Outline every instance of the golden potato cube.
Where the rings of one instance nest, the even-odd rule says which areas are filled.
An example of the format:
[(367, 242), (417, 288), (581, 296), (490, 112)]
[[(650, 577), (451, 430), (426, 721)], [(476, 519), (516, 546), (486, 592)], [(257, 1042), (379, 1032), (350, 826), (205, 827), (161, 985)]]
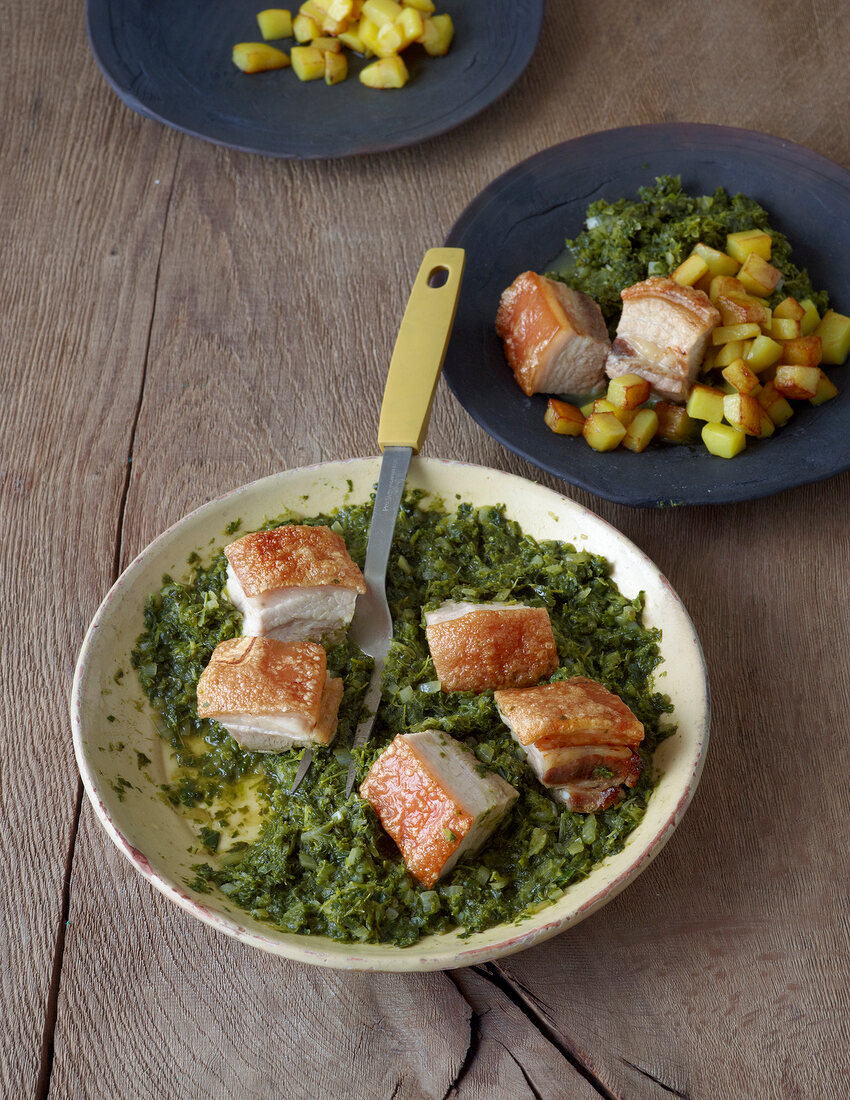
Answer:
[(775, 311), (770, 326), (770, 336), (775, 340), (782, 342), (799, 338), (801, 334), (799, 321), (791, 318), (777, 317)]
[(743, 295), (747, 293), (743, 284), (736, 278), (732, 276), (718, 275), (712, 278), (710, 286), (709, 297), (714, 303), (719, 295)]
[(712, 333), (712, 341), (714, 345), (722, 345), (730, 342), (755, 338), (761, 335), (760, 326), (754, 323), (741, 323), (724, 326), (717, 326)]
[(838, 395), (838, 389), (830, 379), (821, 370), (818, 384), (818, 388), (814, 397), (810, 399), (812, 405), (818, 406), (832, 399)]
[(759, 439), (763, 439), (767, 438), (773, 434), (775, 430), (775, 424), (765, 409), (760, 407), (761, 426), (761, 430), (758, 436)]
[(602, 452), (611, 451), (619, 445), (626, 433), (626, 428), (612, 412), (593, 412), (585, 421), (583, 428), (583, 434), (586, 441), (594, 450)]
[(257, 14), (258, 25), (264, 40), (287, 38), (292, 36), (292, 19), (290, 10), (278, 9), (267, 9)]
[(300, 12), (293, 20), (293, 35), (299, 44), (307, 43), (320, 35), (321, 31), (317, 22), (309, 16)]
[(779, 361), (782, 356), (784, 345), (778, 343), (766, 335), (760, 334), (753, 340), (751, 345), (745, 349), (743, 358), (748, 367), (755, 373), (759, 373)]
[(591, 400), (580, 407), (580, 410), (585, 418), (591, 415), (594, 410), (595, 400)]
[(621, 444), (625, 448), (635, 453), (641, 453), (656, 435), (658, 427), (658, 418), (654, 409), (645, 408), (636, 411), (634, 417), (627, 428)]
[(782, 281), (782, 275), (780, 271), (761, 257), (757, 252), (750, 252), (736, 276), (751, 293), (766, 297), (773, 293)]
[(353, 0), (313, 0), (313, 3), (324, 13), (325, 17), (340, 22), (348, 19), (352, 16), (355, 6)]
[(648, 381), (637, 374), (629, 373), (611, 379), (608, 385), (607, 398), (615, 407), (626, 409), (635, 409), (641, 405), (649, 398), (651, 387)]
[(704, 258), (692, 253), (672, 273), (670, 277), (681, 285), (692, 286), (700, 279), (711, 272)]
[(783, 344), (782, 361), (787, 364), (811, 366), (818, 366), (823, 360), (821, 337), (816, 333), (811, 335), (788, 341)]
[(744, 342), (739, 340), (737, 341), (731, 341), (718, 347), (714, 361), (714, 367), (721, 368), (727, 366), (736, 359), (742, 358), (744, 353)]
[(594, 399), (592, 406), (592, 412), (609, 412), (614, 413), (617, 411), (615, 405), (606, 397), (602, 397)]
[(850, 351), (850, 318), (830, 309), (825, 313), (814, 334), (820, 337), (822, 345), (822, 362), (831, 365), (839, 365), (844, 363)]
[(669, 442), (684, 443), (691, 441), (696, 434), (697, 424), (688, 414), (685, 407), (668, 402), (658, 401), (654, 407), (658, 420), (657, 437)]
[(724, 395), (723, 402), (725, 419), (734, 427), (748, 435), (757, 436), (761, 433), (761, 418), (760, 413), (761, 407), (756, 397), (735, 392), (737, 393)]
[(692, 419), (716, 423), (723, 420), (723, 392), (717, 388), (697, 383), (693, 386), (685, 409)]
[(311, 45), (315, 48), (319, 49), (323, 52), (330, 52), (339, 53), (342, 48), (342, 44), (338, 38), (331, 36), (321, 36), (312, 40)]
[(802, 336), (807, 336), (813, 333), (816, 329), (820, 322), (820, 316), (816, 307), (812, 300), (807, 298), (800, 302), (801, 307), (806, 311), (800, 323)]
[(770, 260), (772, 243), (770, 236), (762, 230), (754, 229), (737, 232), (727, 235), (726, 244), (726, 252), (743, 265), (749, 255), (754, 252), (766, 261)]
[(424, 20), (418, 9), (405, 7), (395, 22), (402, 30), (403, 49), (419, 39), (424, 32)]
[(759, 380), (755, 373), (748, 367), (743, 359), (738, 359), (722, 370), (722, 376), (728, 382), (740, 393), (749, 395), (758, 391), (761, 387)]
[(348, 62), (346, 57), (342, 52), (324, 51), (325, 71), (324, 77), (326, 85), (334, 85), (345, 80), (348, 74)]
[(364, 57), (372, 56), (373, 51), (369, 49), (360, 36), (359, 30), (350, 29), (341, 33), (338, 37), (338, 41), (356, 53)]
[(777, 391), (787, 398), (798, 399), (810, 399), (815, 397), (818, 391), (821, 376), (823, 372), (817, 366), (789, 365), (782, 365), (778, 367), (774, 381), (774, 385)]
[(570, 436), (578, 436), (582, 434), (585, 418), (580, 409), (573, 405), (555, 398), (549, 398), (544, 418), (545, 423), (553, 432)]
[(365, 0), (362, 9), (362, 14), (380, 27), (387, 23), (391, 23), (396, 20), (402, 11), (401, 6), (393, 0)]
[(431, 15), (435, 10), (435, 5), (433, 0), (403, 0), (403, 6), (413, 8), (426, 15)]
[(740, 267), (740, 262), (723, 252), (699, 242), (692, 251), (701, 257), (706, 263), (712, 276), (734, 276)]
[(312, 18), (316, 23), (321, 33), (336, 35), (347, 28), (349, 23), (348, 17), (336, 18), (330, 15), (319, 0), (304, 0), (299, 9), (299, 13)]
[(399, 52), (403, 47), (403, 36), (401, 28), (397, 22), (391, 22), (378, 26), (376, 38), (376, 51), (379, 57), (390, 57)]
[(432, 16), (424, 21), (423, 35), (419, 39), (428, 54), (432, 56), (441, 56), (447, 53), (453, 37), (454, 29), (451, 17), (446, 14)]
[(791, 319), (800, 323), (806, 314), (805, 308), (794, 297), (788, 296), (773, 310), (773, 317), (776, 319)]
[(774, 381), (769, 381), (757, 395), (760, 406), (767, 412), (774, 424), (778, 427), (784, 426), (793, 415), (793, 409), (787, 400), (776, 388)]
[(364, 15), (360, 21), (357, 32), (367, 51), (371, 53), (377, 53), (379, 48), (377, 39), (378, 27), (374, 22)]
[(291, 51), (291, 60), (293, 71), (300, 81), (308, 81), (323, 78), (325, 74), (325, 54), (315, 46), (294, 46)]
[(743, 450), (746, 445), (746, 437), (744, 433), (729, 425), (716, 423), (706, 423), (702, 429), (702, 441), (711, 454), (719, 457), (732, 458)]
[(771, 311), (758, 300), (748, 295), (730, 295), (720, 294), (715, 300), (714, 304), (720, 313), (723, 324), (727, 326), (738, 324), (753, 323), (762, 326), (770, 323)]
[(409, 79), (409, 74), (404, 62), (400, 56), (396, 55), (388, 58), (381, 58), (362, 69), (359, 76), (360, 81), (367, 86), (379, 89), (390, 89), (403, 87)]
[(242, 71), (246, 73), (254, 73), (278, 69), (286, 67), (290, 64), (290, 58), (282, 51), (265, 43), (256, 43), (247, 42), (237, 44), (233, 47), (232, 56), (233, 63)]

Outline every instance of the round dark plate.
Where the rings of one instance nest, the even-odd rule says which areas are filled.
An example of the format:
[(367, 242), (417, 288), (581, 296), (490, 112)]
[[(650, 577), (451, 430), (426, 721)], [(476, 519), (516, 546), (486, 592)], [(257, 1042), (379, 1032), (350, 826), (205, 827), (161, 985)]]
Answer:
[(580, 233), (588, 205), (599, 198), (637, 197), (637, 187), (652, 184), (659, 174), (681, 175), (684, 189), (693, 194), (711, 193), (719, 186), (754, 197), (768, 210), (773, 225), (790, 237), (795, 263), (808, 268), (815, 287), (827, 289), (833, 309), (850, 313), (850, 172), (802, 147), (756, 132), (708, 125), (670, 124), (627, 128), (597, 133), (549, 148), (509, 170), (480, 193), (459, 218), (445, 243), (467, 250), (466, 274), (443, 375), (460, 403), (488, 433), (518, 455), (573, 484), (612, 501), (637, 506), (720, 503), (752, 499), (825, 478), (850, 468), (850, 383), (845, 366), (827, 369), (840, 391), (838, 397), (817, 408), (794, 401), (795, 417), (766, 441), (751, 441), (745, 451), (730, 461), (710, 455), (703, 446), (652, 445), (640, 456), (621, 449), (599, 455), (581, 439), (555, 435), (544, 425), (545, 395), (525, 396), (514, 381), (493, 326), (501, 292), (525, 269), (545, 273), (563, 251), (564, 239)]
[[(192, 0), (87, 0), (87, 26), (92, 51), (106, 78), (121, 99), (134, 110), (194, 136), (246, 151), (291, 158), (329, 158), (378, 152), (416, 143), (450, 130), (487, 107), (509, 89), (528, 64), (538, 40), (544, 0), (448, 0), (437, 9), (449, 11), (456, 29), (453, 43), (446, 57), (431, 58), (416, 44), (403, 53), (412, 79), (401, 91), (381, 91), (362, 86), (356, 76), (365, 63), (348, 51), (349, 78), (329, 88), (321, 80), (301, 83), (290, 69), (247, 75), (235, 69), (230, 55), (236, 42), (261, 40), (255, 17), (263, 4), (241, 0), (215, 2)], [(288, 52), (295, 40), (272, 43)], [(295, 15), (299, 0), (289, 7)]]

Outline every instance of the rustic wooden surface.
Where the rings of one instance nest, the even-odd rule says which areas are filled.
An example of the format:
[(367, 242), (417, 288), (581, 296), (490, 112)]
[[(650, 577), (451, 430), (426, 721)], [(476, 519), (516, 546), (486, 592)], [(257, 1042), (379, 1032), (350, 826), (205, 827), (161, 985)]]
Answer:
[[(0, 853), (2, 909), (0, 1092), (3, 1096), (176, 1097), (847, 1097), (848, 1079), (848, 588), (850, 476), (740, 506), (652, 512), (613, 506), (567, 487), (565, 491), (618, 526), (659, 564), (683, 598), (701, 635), (712, 676), (712, 748), (697, 799), (663, 855), (622, 896), (562, 937), (496, 964), (427, 976), (351, 975), (307, 969), (255, 952), (190, 920), (140, 879), (109, 842), (83, 797), (72, 753), (66, 706), (75, 656), (88, 621), (120, 568), (161, 529), (212, 496), (280, 468), (373, 452), (384, 369), (417, 262), (482, 186), (520, 159), (560, 140), (618, 125), (675, 120), (736, 124), (796, 140), (850, 168), (846, 51), (850, 9), (823, 0), (787, 5), (550, 2), (537, 55), (513, 91), (479, 118), (425, 145), (368, 159), (309, 163), (275, 162), (217, 148), (134, 116), (108, 89), (87, 50), (80, 5), (39, 6), (7, 0), (0, 84), (0, 341), (3, 666)], [(556, 485), (485, 437), (441, 385), (425, 453), (497, 466)]]

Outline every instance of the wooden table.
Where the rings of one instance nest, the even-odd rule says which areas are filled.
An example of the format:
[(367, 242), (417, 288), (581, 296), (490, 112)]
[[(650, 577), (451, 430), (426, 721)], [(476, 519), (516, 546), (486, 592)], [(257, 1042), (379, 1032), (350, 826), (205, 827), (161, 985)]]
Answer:
[(762, 130), (801, 143), (850, 168), (846, 58), (850, 8), (821, 0), (777, 7), (720, 0), (712, 5), (550, 2), (534, 62), (508, 95), (473, 122), (419, 147), (363, 159), (295, 164), (235, 153), (171, 131), (130, 112), (106, 86), (87, 49), (80, 5), (37, 5), (11, 0), (4, 7), (0, 143), (0, 384), (2, 388), (3, 670), (2, 831), (2, 1095), (10, 1097), (629, 1097), (845, 1097), (850, 1095), (848, 1048), (848, 524), (850, 475), (740, 506), (644, 511), (614, 506), (542, 476), (481, 432), (441, 383), (425, 453), (499, 467), (554, 485), (615, 524), (655, 560), (684, 599), (704, 643), (713, 691), (712, 745), (698, 797), (664, 853), (622, 896), (565, 935), (493, 965), (421, 976), (347, 974), (302, 967), (249, 949), (190, 919), (149, 887), (112, 846), (82, 794), (71, 745), (67, 701), (76, 652), (98, 603), (125, 564), (161, 530), (210, 497), (282, 468), (374, 452), (378, 406), (388, 357), (415, 269), (477, 191), (518, 160), (558, 141), (613, 126), (673, 120), (722, 123)]

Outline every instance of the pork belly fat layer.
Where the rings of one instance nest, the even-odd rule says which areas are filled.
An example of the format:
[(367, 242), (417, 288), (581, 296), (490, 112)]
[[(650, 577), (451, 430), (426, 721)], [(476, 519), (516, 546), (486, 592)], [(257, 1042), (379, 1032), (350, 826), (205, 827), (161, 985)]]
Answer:
[(324, 526), (285, 525), (271, 530), (251, 533), (226, 546), (224, 551), (246, 597), (251, 598), (275, 589), (293, 587), (318, 587), (329, 585), (351, 588), (356, 592), (365, 592), (366, 588), (361, 572), (350, 556), (341, 535)]
[(197, 690), (199, 717), (217, 720), (226, 727), (241, 745), (257, 751), (280, 751), (296, 744), (329, 743), (335, 735), (338, 709), (342, 694), (342, 680), (328, 680), (325, 649), (313, 643), (283, 643), (272, 639), (251, 637), (224, 641), (217, 646), (199, 680)]
[(557, 649), (548, 613), (545, 608), (533, 608), (522, 605), (449, 603), (426, 615), (426, 636), (442, 691), (470, 691), (478, 693), (490, 689), (524, 686), (537, 683), (554, 672), (558, 665)]
[(563, 284), (529, 271), (522, 274), (503, 292), (496, 320), (496, 332), (503, 341), (507, 360), (520, 387), (529, 395), (540, 392), (566, 395), (592, 393), (603, 385), (605, 360), (610, 348), (608, 334), (600, 308), (590, 297)]
[(722, 318), (703, 291), (681, 285), (669, 278), (652, 277), (622, 291), (623, 309), (616, 336), (605, 364), (605, 371), (610, 378), (633, 372), (649, 381), (655, 394), (666, 399), (680, 402), (686, 400), (699, 371), (712, 330)]
[(233, 567), (227, 563), (227, 591), (232, 603), (243, 615), (243, 631), (244, 635), (269, 636), (281, 641), (317, 641), (324, 638), (336, 637), (347, 629), (353, 616), (357, 594), (356, 589), (337, 585), (286, 587), (264, 591), (253, 597), (247, 597)]
[(375, 762), (360, 789), (361, 796), (371, 804), (385, 829), (398, 846), (408, 869), (420, 883), (429, 887), (452, 869), (463, 854), (478, 850), (508, 811), (519, 793), (494, 773), (479, 774), (480, 763), (469, 750), (440, 730), (427, 730), (416, 734), (398, 735)]

